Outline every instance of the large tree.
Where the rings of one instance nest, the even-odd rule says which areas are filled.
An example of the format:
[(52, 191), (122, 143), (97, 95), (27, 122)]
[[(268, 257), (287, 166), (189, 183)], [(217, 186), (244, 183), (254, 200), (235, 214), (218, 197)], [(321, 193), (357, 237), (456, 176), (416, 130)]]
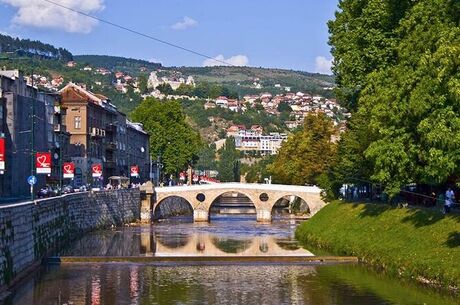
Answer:
[[(460, 168), (460, 56), (459, 0), (386, 1), (368, 0), (343, 0), (340, 4), (342, 10), (337, 15), (336, 21), (330, 23), (331, 41), (335, 58), (335, 71), (341, 96), (355, 111), (350, 127), (339, 148), (339, 161), (336, 165), (344, 182), (351, 182), (345, 177), (347, 172), (382, 184), (390, 195), (397, 194), (404, 185), (410, 183), (438, 185), (450, 180), (454, 181), (459, 174)], [(384, 42), (380, 50), (374, 50), (376, 40)], [(382, 4), (379, 9), (375, 4)]]
[(220, 181), (225, 182), (236, 182), (240, 181), (240, 165), (239, 161), (240, 153), (236, 148), (235, 143), (235, 139), (232, 137), (227, 138), (224, 146), (218, 151), (219, 155), (218, 168), (219, 173), (218, 177)]
[(132, 119), (142, 123), (145, 129), (150, 135), (150, 149), (153, 159), (160, 155), (164, 168), (164, 172), (168, 174), (174, 174), (196, 161), (198, 153), (201, 147), (201, 140), (199, 134), (188, 125), (185, 120), (185, 115), (179, 102), (175, 101), (168, 101), (164, 102), (151, 98), (146, 98), (131, 114)]
[(274, 182), (278, 183), (299, 185), (310, 184), (318, 184), (320, 175), (326, 172), (335, 157), (336, 145), (331, 140), (334, 133), (333, 123), (328, 117), (323, 114), (310, 114), (305, 119), (303, 129), (290, 136), (286, 142), (284, 142), (274, 162), (267, 168), (273, 177)]

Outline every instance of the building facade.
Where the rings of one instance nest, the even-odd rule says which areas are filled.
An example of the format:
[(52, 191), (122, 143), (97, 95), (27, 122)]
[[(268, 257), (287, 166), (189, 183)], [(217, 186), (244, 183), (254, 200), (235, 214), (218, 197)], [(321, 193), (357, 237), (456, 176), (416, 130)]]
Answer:
[[(58, 177), (59, 168), (57, 164), (64, 160), (64, 153), (68, 146), (68, 136), (62, 123), (62, 112), (57, 112), (55, 107), (60, 105), (60, 100), (57, 96), (44, 93), (33, 87), (28, 85), (22, 74), (18, 70), (0, 71), (0, 106), (1, 110), (0, 129), (0, 137), (4, 138), (6, 151), (5, 158), (5, 170), (0, 175), (0, 198), (22, 198), (30, 196), (31, 189), (26, 179), (32, 175), (36, 175), (37, 181), (34, 192), (47, 184), (53, 183)], [(48, 152), (52, 154), (52, 171), (51, 175), (35, 174), (35, 152)], [(58, 147), (62, 147), (62, 153), (56, 154)]]
[[(129, 177), (130, 171), (130, 149), (141, 142), (144, 149), (143, 155), (131, 152), (136, 161), (144, 167), (149, 164), (148, 145), (144, 144), (149, 142), (149, 136), (144, 131), (129, 133), (129, 125), (125, 115), (117, 110), (115, 106), (111, 104), (110, 99), (102, 95), (93, 93), (70, 82), (65, 88), (61, 89), (62, 103), (67, 109), (66, 121), (68, 130), (70, 134), (70, 141), (72, 160), (75, 164), (75, 185), (91, 184), (97, 187), (101, 187), (107, 183), (109, 177), (116, 176), (122, 176)], [(102, 164), (102, 177), (92, 177), (91, 167), (96, 164)], [(145, 176), (140, 177), (141, 182), (148, 180), (149, 174), (148, 169)]]

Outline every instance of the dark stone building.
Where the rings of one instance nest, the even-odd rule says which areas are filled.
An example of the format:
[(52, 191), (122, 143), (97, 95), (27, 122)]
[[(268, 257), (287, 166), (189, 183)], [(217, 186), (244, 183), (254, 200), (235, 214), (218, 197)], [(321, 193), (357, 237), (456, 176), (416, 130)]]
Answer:
[[(27, 181), (27, 177), (35, 173), (35, 152), (51, 152), (53, 157), (53, 170), (51, 175), (41, 174), (36, 175), (38, 179), (34, 192), (43, 186), (59, 179), (57, 175), (59, 171), (58, 165), (62, 160), (60, 154), (55, 155), (59, 145), (63, 150), (62, 156), (68, 146), (68, 135), (66, 139), (65, 126), (56, 127), (56, 124), (61, 124), (60, 119), (61, 113), (56, 113), (55, 106), (59, 106), (59, 97), (41, 92), (36, 88), (29, 86), (21, 73), (17, 70), (0, 71), (0, 105), (2, 116), (0, 123), (0, 136), (5, 137), (6, 155), (5, 171), (0, 176), (0, 197), (5, 200), (13, 198), (24, 198), (30, 196), (30, 187)], [(63, 131), (58, 137), (55, 132), (56, 128)]]

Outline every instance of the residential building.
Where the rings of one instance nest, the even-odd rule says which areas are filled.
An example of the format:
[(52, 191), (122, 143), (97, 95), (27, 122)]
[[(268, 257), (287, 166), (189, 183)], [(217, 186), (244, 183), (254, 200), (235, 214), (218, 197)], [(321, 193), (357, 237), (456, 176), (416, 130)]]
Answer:
[(17, 69), (8, 71), (0, 71), (0, 137), (4, 138), (6, 150), (5, 158), (6, 162), (4, 171), (0, 175), (0, 198), (23, 198), (30, 195), (30, 187), (26, 180), (30, 175), (35, 174), (35, 152), (48, 152), (53, 154), (52, 164), (54, 164), (52, 174), (48, 175), (38, 174), (35, 191), (57, 178), (58, 166), (63, 157), (56, 153), (58, 147), (63, 147), (63, 155), (67, 145), (65, 131), (65, 126), (56, 126), (63, 123), (59, 120), (64, 112), (55, 112), (55, 106), (60, 104), (57, 96), (39, 92), (37, 88), (28, 85), (22, 74)]
[(62, 104), (68, 109), (66, 119), (67, 128), (71, 135), (70, 140), (72, 160), (75, 164), (75, 184), (77, 185), (93, 182), (91, 168), (93, 164), (102, 164), (103, 173), (101, 181), (96, 181), (101, 185), (104, 179), (116, 174), (116, 166), (114, 153), (116, 149), (116, 128), (114, 124), (117, 120), (118, 112), (107, 97), (95, 94), (71, 82), (60, 91), (62, 96)]
[(139, 166), (139, 177), (134, 178), (130, 177), (136, 181), (145, 181), (149, 179), (150, 168), (149, 137), (148, 133), (144, 131), (142, 124), (126, 121), (127, 129), (127, 161), (129, 166)]
[[(70, 139), (72, 154), (72, 160), (75, 164), (75, 185), (90, 183), (97, 186), (101, 186), (106, 183), (108, 178), (112, 176), (124, 176), (129, 177), (130, 171), (130, 166), (136, 164), (141, 168), (141, 175), (139, 183), (149, 179), (149, 136), (138, 123), (133, 123), (128, 121), (125, 114), (119, 112), (115, 106), (111, 104), (110, 99), (102, 95), (93, 93), (70, 82), (66, 87), (61, 90), (63, 105), (68, 108), (66, 119), (67, 126), (70, 133)], [(91, 169), (92, 164), (102, 164), (102, 178), (93, 179)]]

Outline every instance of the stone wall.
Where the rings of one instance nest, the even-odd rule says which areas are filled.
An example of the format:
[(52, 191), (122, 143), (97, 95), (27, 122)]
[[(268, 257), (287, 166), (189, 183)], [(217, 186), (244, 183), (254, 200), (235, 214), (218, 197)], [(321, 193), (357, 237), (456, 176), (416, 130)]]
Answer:
[(51, 250), (73, 239), (81, 234), (95, 229), (137, 221), (140, 217), (140, 192), (136, 189), (124, 190), (106, 191), (91, 193), (83, 193), (71, 194), (53, 198), (11, 205), (0, 206), (0, 288), (10, 283), (21, 273), (38, 262)]

